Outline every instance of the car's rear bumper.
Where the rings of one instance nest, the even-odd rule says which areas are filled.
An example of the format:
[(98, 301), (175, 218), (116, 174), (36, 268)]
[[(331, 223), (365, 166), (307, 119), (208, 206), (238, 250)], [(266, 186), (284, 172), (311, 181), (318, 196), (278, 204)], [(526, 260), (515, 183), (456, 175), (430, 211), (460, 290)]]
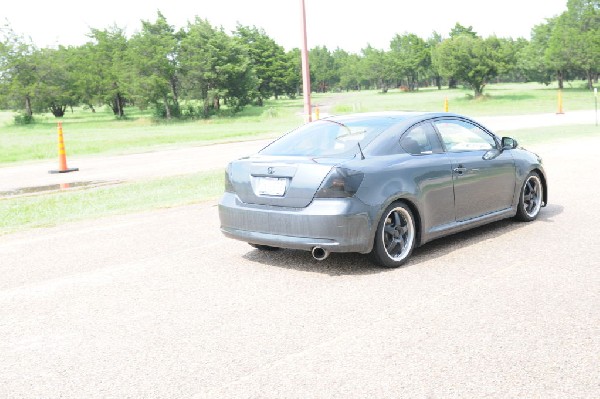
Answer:
[(221, 230), (225, 236), (250, 243), (290, 249), (310, 250), (317, 245), (331, 252), (370, 252), (372, 245), (372, 222), (365, 204), (355, 198), (335, 199), (316, 199), (305, 208), (287, 208), (272, 206), (243, 204), (235, 194), (225, 193), (219, 204), (219, 213), (221, 224)]

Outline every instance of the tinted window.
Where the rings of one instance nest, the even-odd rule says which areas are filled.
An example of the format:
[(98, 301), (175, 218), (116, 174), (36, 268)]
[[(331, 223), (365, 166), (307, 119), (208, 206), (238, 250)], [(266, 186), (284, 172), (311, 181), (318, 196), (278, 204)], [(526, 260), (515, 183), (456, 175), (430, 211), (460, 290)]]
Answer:
[(492, 136), (477, 126), (468, 122), (460, 120), (441, 120), (434, 123), (439, 132), (445, 147), (448, 152), (457, 152), (470, 151), (489, 150), (495, 148), (497, 144)]
[(261, 154), (270, 155), (293, 156), (312, 156), (316, 157), (329, 156), (353, 156), (359, 152), (358, 143), (364, 148), (376, 137), (394, 122), (389, 119), (357, 119), (340, 122), (326, 119), (306, 124), (282, 137), (260, 152)]
[(413, 155), (423, 155), (441, 152), (435, 132), (432, 129), (430, 124), (424, 123), (425, 124), (420, 124), (409, 129), (402, 137), (400, 141), (400, 146), (407, 152)]

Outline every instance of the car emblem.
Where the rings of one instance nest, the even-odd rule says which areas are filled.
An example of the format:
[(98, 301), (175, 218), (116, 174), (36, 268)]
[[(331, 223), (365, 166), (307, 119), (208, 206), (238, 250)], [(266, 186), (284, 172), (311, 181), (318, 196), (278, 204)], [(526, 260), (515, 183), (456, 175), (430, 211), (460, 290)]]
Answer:
[(269, 175), (270, 173), (271, 175), (275, 173), (275, 169), (272, 167), (268, 167), (267, 171)]

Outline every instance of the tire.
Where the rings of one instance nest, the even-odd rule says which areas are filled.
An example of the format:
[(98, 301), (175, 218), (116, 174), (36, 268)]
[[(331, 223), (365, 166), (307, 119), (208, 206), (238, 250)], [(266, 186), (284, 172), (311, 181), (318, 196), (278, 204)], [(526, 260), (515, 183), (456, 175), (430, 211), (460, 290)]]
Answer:
[(374, 262), (386, 268), (395, 268), (404, 264), (411, 255), (416, 243), (416, 229), (413, 214), (407, 205), (401, 202), (395, 202), (386, 208), (379, 222), (375, 236), (374, 245), (371, 256)]
[(528, 222), (535, 220), (538, 216), (543, 202), (543, 192), (544, 188), (539, 175), (535, 172), (531, 172), (525, 180), (521, 189), (517, 210), (516, 219), (521, 221)]
[(250, 246), (261, 251), (276, 251), (280, 249), (281, 248), (269, 246), (266, 245), (256, 244), (249, 243)]

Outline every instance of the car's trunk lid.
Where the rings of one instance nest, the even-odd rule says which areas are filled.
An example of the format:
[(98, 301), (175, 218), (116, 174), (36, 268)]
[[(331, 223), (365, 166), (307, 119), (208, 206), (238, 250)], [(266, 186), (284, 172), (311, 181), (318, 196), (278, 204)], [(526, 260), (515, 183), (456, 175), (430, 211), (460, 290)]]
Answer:
[(283, 207), (302, 208), (308, 206), (312, 201), (321, 184), (336, 162), (332, 160), (323, 159), (317, 160), (304, 157), (289, 157), (257, 156), (251, 158), (243, 159), (233, 162), (230, 168), (230, 179), (237, 195), (243, 203), (279, 206)]

